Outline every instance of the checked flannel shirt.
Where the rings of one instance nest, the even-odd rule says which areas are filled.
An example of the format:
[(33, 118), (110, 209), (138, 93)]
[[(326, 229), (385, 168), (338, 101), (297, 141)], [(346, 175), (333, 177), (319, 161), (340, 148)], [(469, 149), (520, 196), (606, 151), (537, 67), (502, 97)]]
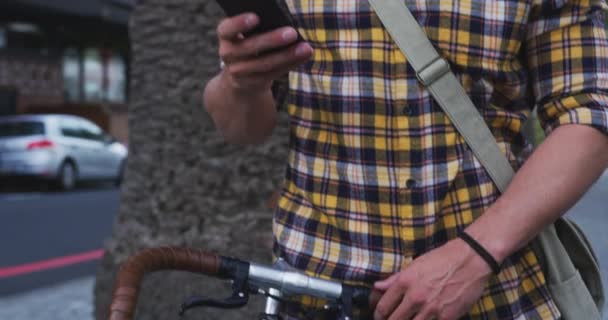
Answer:
[[(499, 195), (498, 190), (443, 112), (417, 80), (400, 49), (395, 45), (366, 0), (284, 0), (299, 31), (314, 48), (313, 59), (290, 73), (287, 107), (290, 118), (290, 148), (284, 184), (274, 219), (275, 253), (292, 265), (313, 275), (350, 282), (367, 284), (405, 268), (415, 258), (453, 238), (487, 209)], [(608, 134), (608, 44), (604, 30), (605, 0), (404, 0), (438, 50), (450, 63), (452, 69), (487, 122), (501, 147), (514, 166), (518, 167), (516, 151), (524, 145), (520, 131), (533, 106), (538, 104), (540, 121), (548, 132), (558, 126), (572, 123), (592, 126)], [(490, 280), (482, 296), (469, 313), (468, 319), (558, 319), (560, 314), (550, 297), (535, 254), (527, 246), (506, 260), (501, 273)]]

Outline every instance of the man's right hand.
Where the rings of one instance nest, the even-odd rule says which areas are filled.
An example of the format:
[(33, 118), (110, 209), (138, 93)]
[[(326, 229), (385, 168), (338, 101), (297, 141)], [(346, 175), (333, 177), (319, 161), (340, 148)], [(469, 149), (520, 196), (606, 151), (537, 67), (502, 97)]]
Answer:
[(225, 19), (218, 25), (217, 31), (219, 42), (219, 55), (225, 66), (221, 76), (226, 83), (236, 91), (249, 93), (262, 91), (270, 89), (272, 82), (285, 74), (295, 67), (303, 63), (311, 57), (313, 49), (308, 43), (298, 41), (297, 31), (291, 27), (284, 27), (269, 32), (257, 34), (246, 37), (242, 36), (252, 30), (259, 24), (259, 17), (253, 13), (246, 13)]

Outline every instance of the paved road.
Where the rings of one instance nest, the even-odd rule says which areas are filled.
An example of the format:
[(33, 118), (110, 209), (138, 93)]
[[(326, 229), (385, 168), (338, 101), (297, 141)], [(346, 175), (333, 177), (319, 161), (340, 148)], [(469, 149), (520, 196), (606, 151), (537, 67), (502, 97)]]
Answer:
[[(50, 259), (55, 259), (52, 263), (64, 263), (74, 258), (57, 261), (56, 258), (74, 255), (102, 248), (104, 239), (109, 236), (114, 218), (118, 209), (119, 195), (117, 189), (101, 186), (87, 186), (86, 188), (67, 193), (24, 192), (20, 193), (0, 193), (0, 253), (0, 270), (11, 267), (28, 265), (34, 269), (48, 267)], [(67, 267), (51, 269), (46, 271), (30, 273), (14, 277), (4, 278), (0, 275), (0, 296), (6, 295), (53, 284), (96, 273), (96, 260)], [(41, 261), (46, 262), (35, 266), (30, 264)]]

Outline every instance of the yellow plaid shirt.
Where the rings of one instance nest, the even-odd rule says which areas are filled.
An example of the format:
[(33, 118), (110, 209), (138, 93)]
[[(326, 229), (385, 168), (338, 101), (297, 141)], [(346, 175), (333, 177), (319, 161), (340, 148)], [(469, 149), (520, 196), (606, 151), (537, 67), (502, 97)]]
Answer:
[[(403, 54), (393, 42), (366, 0), (285, 0), (300, 33), (315, 48), (313, 59), (289, 74), (288, 112), (290, 116), (290, 150), (283, 189), (274, 220), (275, 254), (294, 266), (314, 275), (355, 283), (367, 284), (407, 267), (412, 260), (454, 238), (486, 210), (499, 195), (497, 189), (456, 130), (426, 90), (421, 86)], [(528, 1), (506, 0), (404, 0), (431, 40), (445, 58), (489, 125), (501, 147), (514, 166), (518, 166), (516, 153), (524, 144), (520, 131), (533, 106), (538, 105), (541, 122), (548, 132), (560, 125), (572, 123), (590, 125), (608, 134), (608, 44), (604, 31), (605, 2), (598, 0), (540, 0)], [(531, 249), (527, 247), (507, 258), (500, 274), (490, 280), (481, 298), (469, 313), (467, 319), (558, 319), (560, 314), (549, 295), (543, 274)]]

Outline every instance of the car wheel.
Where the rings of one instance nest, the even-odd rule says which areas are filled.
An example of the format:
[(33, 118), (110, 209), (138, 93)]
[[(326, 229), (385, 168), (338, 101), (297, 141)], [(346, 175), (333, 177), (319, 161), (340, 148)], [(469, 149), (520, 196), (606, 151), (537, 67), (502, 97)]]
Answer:
[(59, 171), (59, 174), (57, 178), (57, 184), (60, 189), (65, 191), (73, 189), (75, 187), (77, 179), (77, 172), (75, 166), (70, 162), (64, 162)]

